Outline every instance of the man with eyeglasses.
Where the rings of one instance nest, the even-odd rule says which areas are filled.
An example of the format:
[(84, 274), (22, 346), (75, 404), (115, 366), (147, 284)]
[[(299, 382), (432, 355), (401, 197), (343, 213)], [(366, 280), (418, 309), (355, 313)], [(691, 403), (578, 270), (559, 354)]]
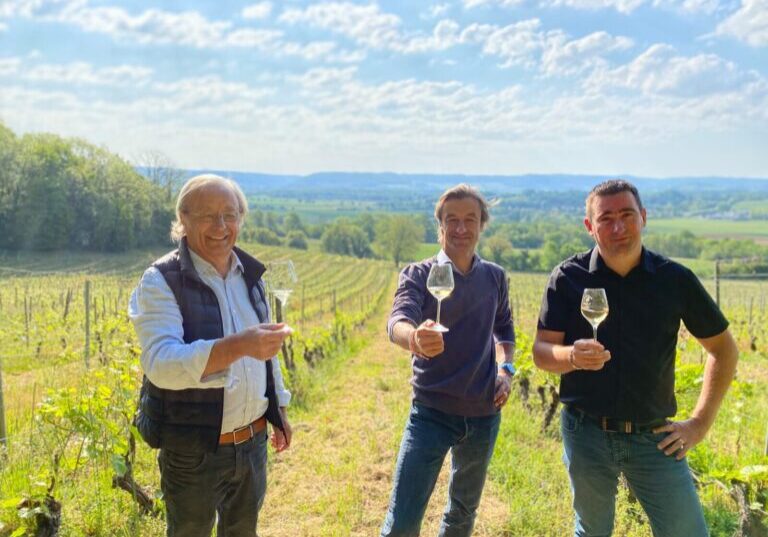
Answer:
[(141, 364), (145, 374), (135, 424), (149, 446), (160, 449), (158, 460), (166, 509), (167, 536), (209, 537), (218, 517), (217, 534), (232, 537), (255, 537), (259, 511), (266, 492), (267, 422), (272, 424), (271, 444), (278, 452), (290, 447), (292, 432), (285, 412), (291, 396), (285, 387), (276, 355), (289, 331), (285, 325), (269, 323), (270, 314), (261, 277), (265, 271), (264, 265), (234, 245), (248, 207), (243, 193), (234, 182), (214, 175), (201, 175), (188, 180), (179, 193), (171, 235), (180, 247), (153, 263), (142, 277), (130, 300), (129, 313), (142, 347)]

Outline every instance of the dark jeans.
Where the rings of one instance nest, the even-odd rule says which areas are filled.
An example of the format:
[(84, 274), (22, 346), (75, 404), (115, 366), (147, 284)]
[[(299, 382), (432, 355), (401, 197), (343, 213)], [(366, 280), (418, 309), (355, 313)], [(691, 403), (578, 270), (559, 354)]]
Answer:
[(266, 429), (244, 444), (219, 446), (217, 453), (193, 454), (181, 453), (163, 449), (157, 457), (161, 473), (161, 486), (167, 510), (167, 536), (172, 537), (210, 537), (218, 513), (217, 537), (257, 537), (256, 529), (259, 511), (262, 505), (266, 489), (267, 437)]
[(500, 414), (483, 417), (465, 417), (447, 414), (414, 402), (403, 436), (397, 462), (389, 508), (381, 532), (381, 537), (414, 537), (419, 535), (421, 524), (428, 501), (432, 493), (446, 454), (450, 450), (452, 454), (452, 463), (449, 488), (449, 498), (439, 532), (439, 537), (466, 537), (471, 535), (485, 480), (500, 424)]
[(605, 431), (578, 413), (564, 406), (561, 416), (561, 428), (564, 444), (564, 460), (570, 476), (575, 514), (575, 537), (609, 537), (613, 532), (615, 504), (619, 474), (623, 473), (630, 488), (646, 512), (655, 537), (705, 537), (709, 535), (690, 471), (685, 459), (679, 461), (673, 456), (667, 456), (656, 446), (668, 433), (625, 434)]

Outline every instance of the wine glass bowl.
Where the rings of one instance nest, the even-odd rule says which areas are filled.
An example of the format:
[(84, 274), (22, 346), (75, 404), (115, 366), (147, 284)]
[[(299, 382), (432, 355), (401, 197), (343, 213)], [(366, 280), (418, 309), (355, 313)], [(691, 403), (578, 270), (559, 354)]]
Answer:
[(592, 327), (594, 340), (597, 341), (597, 327), (607, 318), (609, 311), (609, 307), (606, 294), (604, 288), (585, 288), (583, 292), (581, 303), (581, 311), (582, 315), (589, 323)]
[(450, 295), (454, 288), (453, 269), (452, 265), (448, 263), (441, 264), (435, 263), (431, 266), (427, 281), (427, 290), (434, 296), (437, 301), (437, 305), (436, 324), (431, 327), (432, 330), (443, 332), (449, 331), (449, 329), (440, 323), (441, 302)]
[(285, 308), (289, 297), (293, 290), (298, 280), (293, 262), (289, 260), (267, 262), (267, 269), (264, 275), (264, 280), (267, 292), (274, 297), (281, 307), (281, 312)]

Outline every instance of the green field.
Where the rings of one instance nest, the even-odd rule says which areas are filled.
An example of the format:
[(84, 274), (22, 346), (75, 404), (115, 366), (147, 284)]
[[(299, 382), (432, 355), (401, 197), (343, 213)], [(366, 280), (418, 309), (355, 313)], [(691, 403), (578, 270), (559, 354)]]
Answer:
[(353, 217), (359, 213), (380, 211), (376, 203), (352, 200), (306, 200), (291, 198), (281, 198), (265, 196), (248, 196), (249, 207), (265, 212), (274, 212), (280, 214), (286, 214), (290, 212), (296, 212), (304, 222), (314, 224), (329, 221), (339, 217)]
[(768, 243), (768, 220), (724, 220), (697, 218), (677, 218), (673, 219), (649, 219), (646, 232), (653, 233), (673, 233), (685, 231), (689, 231), (695, 235), (713, 238), (725, 238), (752, 239), (764, 243)]
[[(135, 337), (126, 317), (125, 302), (141, 271), (158, 252), (142, 251), (116, 255), (79, 255), (55, 253), (32, 255), (0, 254), (0, 363), (2, 367), (9, 449), (0, 455), (0, 537), (33, 535), (29, 509), (19, 508), (23, 499), (39, 501), (49, 488), (62, 506), (62, 536), (162, 536), (163, 519), (143, 514), (128, 494), (112, 486), (113, 475), (121, 471), (140, 375)], [(310, 537), (376, 535), (386, 507), (397, 448), (410, 399), (410, 361), (406, 353), (390, 344), (384, 330), (396, 273), (389, 262), (351, 258), (276, 247), (244, 246), (265, 259), (293, 258), (301, 281), (288, 307), (288, 322), (296, 329), (289, 349), (294, 362), (282, 361), (293, 397), (291, 414), (296, 436), (289, 452), (270, 458), (270, 482), (260, 535)], [(557, 377), (534, 369), (531, 356), (531, 345), (546, 274), (512, 272), (510, 276), (510, 304), (513, 309), (517, 335), (515, 397), (506, 408), (474, 537), (558, 537), (570, 533), (572, 512), (556, 422), (544, 426)], [(736, 487), (745, 487), (750, 509), (755, 517), (768, 510), (768, 458), (763, 453), (768, 412), (768, 336), (768, 281), (725, 281), (721, 287), (722, 306), (743, 354), (736, 381), (707, 440), (692, 451), (689, 461), (701, 480), (700, 492), (714, 537), (732, 537), (739, 523), (739, 507), (731, 496)], [(681, 329), (676, 373), (681, 418), (690, 414), (700, 387), (703, 357), (697, 342)], [(622, 488), (617, 506), (617, 537), (650, 537), (650, 530), (642, 512)], [(161, 505), (155, 452), (139, 442), (133, 468), (136, 481)], [(93, 281), (90, 368), (84, 366), (84, 323), (83, 280)], [(444, 475), (425, 519), (423, 535), (435, 535), (445, 495)], [(436, 244), (422, 246), (421, 258), (435, 254)], [(319, 350), (325, 353), (323, 361), (313, 358)]]

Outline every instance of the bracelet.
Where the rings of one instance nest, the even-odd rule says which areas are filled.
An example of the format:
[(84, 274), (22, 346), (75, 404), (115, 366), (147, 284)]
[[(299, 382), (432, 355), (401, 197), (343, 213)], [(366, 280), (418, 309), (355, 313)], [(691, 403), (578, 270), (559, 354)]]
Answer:
[(574, 352), (572, 347), (569, 354), (569, 362), (571, 366), (572, 366), (574, 370), (581, 370), (582, 368), (578, 366), (575, 362), (574, 357)]

